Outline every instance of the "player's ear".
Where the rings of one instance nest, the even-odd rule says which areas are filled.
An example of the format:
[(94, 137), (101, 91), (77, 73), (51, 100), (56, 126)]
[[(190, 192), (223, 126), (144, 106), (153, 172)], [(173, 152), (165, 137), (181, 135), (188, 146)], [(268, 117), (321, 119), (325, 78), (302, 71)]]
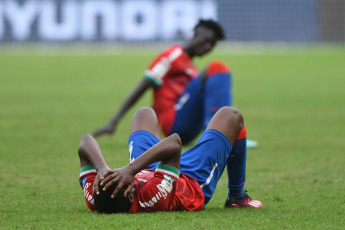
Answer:
[(132, 192), (127, 195), (130, 202), (131, 203), (133, 204), (134, 200), (134, 193)]

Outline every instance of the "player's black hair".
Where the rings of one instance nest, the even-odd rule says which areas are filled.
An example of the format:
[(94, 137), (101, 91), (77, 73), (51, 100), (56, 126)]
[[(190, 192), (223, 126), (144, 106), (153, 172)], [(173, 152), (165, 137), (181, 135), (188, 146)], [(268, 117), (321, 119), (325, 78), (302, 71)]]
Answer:
[(103, 185), (102, 187), (99, 183), (99, 195), (95, 194), (94, 197), (94, 204), (96, 209), (98, 213), (110, 214), (115, 213), (122, 213), (129, 212), (130, 209), (132, 205), (128, 197), (124, 197), (124, 192), (126, 188), (122, 188), (119, 192), (116, 197), (112, 198), (111, 197), (111, 196), (117, 185), (117, 183), (114, 184), (114, 185), (109, 188), (105, 191), (103, 191)]
[(221, 25), (217, 22), (212, 19), (204, 20), (205, 19), (200, 19), (196, 25), (195, 24), (194, 30), (199, 27), (205, 27), (214, 31), (218, 39), (219, 40), (223, 40), (225, 38), (225, 34), (223, 29)]

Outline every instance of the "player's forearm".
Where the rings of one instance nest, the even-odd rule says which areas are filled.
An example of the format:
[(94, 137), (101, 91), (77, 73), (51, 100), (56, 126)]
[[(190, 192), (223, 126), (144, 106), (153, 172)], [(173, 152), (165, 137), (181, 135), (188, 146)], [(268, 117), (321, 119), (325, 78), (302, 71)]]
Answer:
[(111, 121), (111, 123), (116, 124), (121, 118), (138, 100), (143, 94), (150, 86), (151, 83), (148, 80), (144, 79), (144, 80), (140, 82), (136, 88), (131, 92), (122, 104), (120, 108), (116, 114), (114, 116)]
[(86, 134), (82, 137), (78, 150), (79, 155), (84, 158), (91, 162), (91, 163), (99, 173), (100, 170), (110, 169), (106, 163), (102, 154), (99, 146), (96, 140), (89, 134)]
[(131, 93), (125, 100), (122, 104), (118, 111), (117, 112), (111, 120), (112, 125), (113, 124), (116, 124), (130, 108), (134, 105), (141, 95), (142, 94), (135, 94)]
[(139, 157), (133, 161), (127, 166), (131, 171), (134, 175), (144, 169), (151, 164), (159, 161), (166, 162), (170, 162), (168, 164), (174, 167), (179, 168), (181, 151), (182, 147), (182, 143), (180, 137), (176, 134), (172, 134), (172, 135), (164, 139), (160, 142), (149, 149)]

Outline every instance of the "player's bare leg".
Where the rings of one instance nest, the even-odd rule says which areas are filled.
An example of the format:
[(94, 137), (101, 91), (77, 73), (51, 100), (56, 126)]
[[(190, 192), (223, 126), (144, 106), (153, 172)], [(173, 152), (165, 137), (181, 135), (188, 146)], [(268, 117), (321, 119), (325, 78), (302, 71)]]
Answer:
[(130, 129), (130, 134), (134, 133), (136, 131), (140, 130), (144, 130), (149, 132), (155, 136), (160, 140), (162, 139), (161, 131), (156, 114), (152, 108), (146, 107), (142, 107), (137, 110), (133, 117)]
[(229, 189), (229, 193), (225, 203), (225, 207), (235, 207), (239, 208), (246, 207), (258, 208), (262, 208), (262, 204), (260, 201), (251, 199), (244, 189), (245, 174), (246, 164), (246, 133), (242, 115), (236, 108), (232, 107), (224, 107), (218, 111), (211, 120), (207, 128), (208, 129), (213, 129), (217, 130), (225, 135), (229, 140), (232, 146), (232, 150), (227, 164), (228, 168)]
[(207, 129), (214, 129), (224, 134), (229, 140), (232, 146), (233, 145), (234, 145), (236, 139), (239, 133), (243, 126), (243, 119), (242, 115), (239, 111), (239, 110), (233, 107), (224, 107), (217, 111), (217, 112), (211, 120), (208, 126), (207, 125)]

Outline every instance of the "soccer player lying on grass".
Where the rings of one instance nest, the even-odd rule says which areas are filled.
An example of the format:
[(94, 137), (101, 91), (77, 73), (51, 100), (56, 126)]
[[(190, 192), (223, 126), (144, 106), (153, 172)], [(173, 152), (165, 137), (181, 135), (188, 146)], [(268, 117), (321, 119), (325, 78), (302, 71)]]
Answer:
[[(113, 134), (114, 131), (119, 121), (128, 110), (143, 94), (149, 88), (153, 88), (153, 108), (157, 115), (160, 124), (165, 136), (175, 133), (179, 134), (183, 144), (186, 144), (194, 139), (200, 132), (206, 128), (209, 122), (218, 109), (224, 106), (232, 106), (231, 73), (229, 68), (226, 64), (219, 61), (212, 61), (203, 71), (199, 73), (192, 60), (197, 56), (201, 57), (210, 52), (215, 46), (218, 41), (224, 39), (224, 33), (222, 27), (216, 22), (212, 20), (200, 20), (194, 28), (194, 35), (183, 46), (179, 45), (174, 45), (168, 48), (155, 57), (145, 72), (144, 77), (136, 87), (127, 97), (109, 123), (95, 131), (92, 136), (96, 137), (105, 134)], [(258, 144), (254, 141), (248, 141), (247, 147), (254, 147)]]
[(172, 134), (161, 141), (161, 132), (155, 112), (150, 108), (141, 108), (135, 114), (131, 123), (129, 141), (129, 155), (130, 163), (125, 167), (112, 170), (106, 163), (96, 140), (89, 134), (83, 135), (78, 151), (81, 165), (80, 184), (84, 191), (85, 200), (90, 210), (102, 213), (131, 212), (175, 211), (182, 210), (202, 210), (212, 197), (219, 179), (225, 167), (228, 166), (229, 191), (224, 207), (245, 207), (262, 208), (262, 203), (249, 197), (244, 189), (246, 162), (246, 132), (241, 113), (234, 107), (223, 107), (212, 118), (206, 130), (196, 145), (185, 152), (181, 155), (182, 142), (178, 134)]

